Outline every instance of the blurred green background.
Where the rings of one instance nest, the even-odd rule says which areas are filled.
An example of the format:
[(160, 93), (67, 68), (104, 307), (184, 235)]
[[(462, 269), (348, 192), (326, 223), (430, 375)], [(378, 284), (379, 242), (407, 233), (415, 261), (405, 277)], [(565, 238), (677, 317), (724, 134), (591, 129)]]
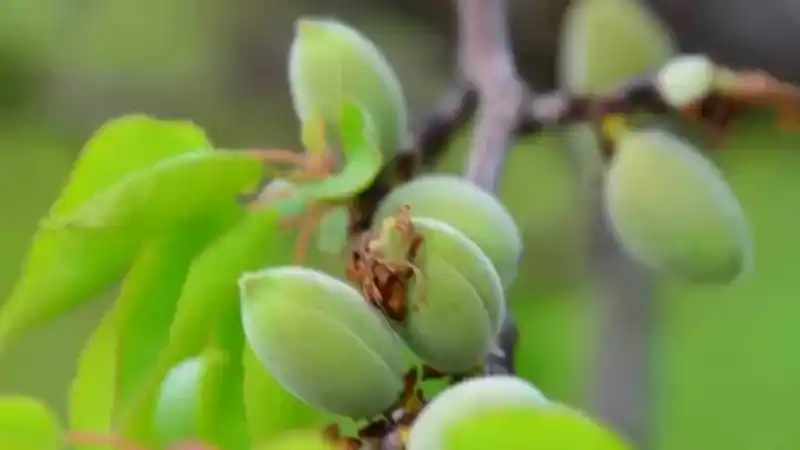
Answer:
[[(437, 29), (376, 2), (348, 0), (118, 0), (112, 1), (2, 0), (0, 10), (0, 292), (9, 292), (37, 221), (55, 197), (83, 141), (104, 120), (126, 112), (146, 112), (160, 116), (190, 118), (206, 128), (214, 141), (227, 147), (271, 145), (297, 147), (297, 127), (291, 109), (285, 77), (285, 60), (294, 20), (300, 14), (335, 15), (366, 32), (384, 49), (404, 84), (412, 108), (423, 108), (447, 82), (449, 69), (441, 59), (450, 50)], [(738, 127), (729, 147), (715, 156), (748, 212), (757, 247), (757, 269), (748, 277), (732, 287), (689, 287), (666, 281), (659, 283), (658, 328), (652, 355), (654, 420), (659, 450), (800, 450), (800, 428), (795, 425), (800, 397), (800, 359), (793, 350), (800, 339), (800, 241), (795, 231), (800, 223), (800, 135), (764, 131), (770, 124), (747, 122)], [(569, 164), (557, 138), (547, 134), (521, 142), (510, 158), (500, 192), (526, 234), (526, 257), (511, 300), (522, 332), (518, 370), (553, 398), (581, 406), (584, 402), (595, 320), (591, 293), (582, 276), (583, 213)], [(77, 352), (109, 299), (101, 300), (37, 331), (0, 358), (0, 393), (19, 392), (39, 396), (63, 411)], [(466, 141), (459, 140), (443, 163), (443, 170), (459, 171)]]

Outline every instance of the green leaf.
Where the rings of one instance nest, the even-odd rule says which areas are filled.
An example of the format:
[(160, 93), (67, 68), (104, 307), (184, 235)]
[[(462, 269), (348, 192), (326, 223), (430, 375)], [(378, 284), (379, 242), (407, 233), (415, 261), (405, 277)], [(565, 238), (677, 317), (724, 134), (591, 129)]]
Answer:
[(612, 432), (595, 423), (582, 414), (570, 409), (555, 404), (545, 408), (515, 407), (487, 411), (462, 420), (447, 429), (442, 450), (483, 450), (489, 448), (540, 448), (550, 450), (631, 450), (629, 446)]
[(217, 318), (238, 307), (238, 278), (242, 272), (258, 269), (270, 263), (274, 257), (271, 250), (278, 242), (274, 239), (279, 217), (275, 210), (266, 209), (249, 213), (207, 247), (192, 264), (178, 302), (176, 313), (170, 328), (169, 343), (162, 351), (153, 370), (149, 376), (140, 396), (125, 421), (138, 422), (152, 413), (158, 387), (169, 370), (184, 359), (202, 354), (208, 343), (212, 329)]
[[(85, 345), (78, 360), (76, 374), (72, 382), (68, 400), (68, 417), (71, 430), (87, 432), (112, 433), (115, 391), (116, 367), (116, 311), (112, 308), (106, 314)], [(110, 446), (76, 445), (75, 450), (112, 450)]]
[[(149, 374), (153, 370), (160, 352), (169, 343), (169, 331), (179, 298), (194, 258), (221, 232), (233, 224), (240, 215), (239, 209), (233, 204), (227, 209), (223, 209), (213, 217), (204, 216), (186, 223), (179, 232), (174, 232), (152, 241), (141, 254), (126, 278), (116, 303), (117, 315), (117, 363), (115, 413), (123, 415), (135, 402)], [(116, 425), (126, 430), (126, 437), (137, 440), (147, 440), (152, 434), (151, 421), (136, 423), (120, 423)]]
[(126, 227), (149, 230), (161, 230), (175, 225), (188, 217), (216, 209), (221, 204), (235, 200), (238, 195), (257, 188), (263, 176), (263, 161), (246, 152), (215, 151), (184, 154), (162, 161), (150, 168), (136, 172), (111, 188), (98, 194), (72, 215), (55, 220), (55, 225), (81, 228)]
[(74, 233), (64, 229), (43, 229), (38, 232), (24, 266), (22, 275), (0, 311), (0, 348), (32, 328), (42, 325), (77, 306), (100, 295), (114, 283), (123, 277), (143, 242), (139, 235), (128, 235), (105, 231)]
[(56, 450), (60, 448), (62, 437), (62, 430), (54, 414), (42, 403), (32, 398), (19, 396), (0, 397), (0, 448), (11, 450)]
[(257, 443), (276, 437), (279, 433), (289, 430), (320, 427), (332, 421), (337, 416), (317, 410), (286, 390), (264, 367), (257, 358), (250, 346), (246, 345), (244, 349), (243, 359), (244, 369), (244, 393), (247, 422), (252, 442)]
[(340, 172), (327, 178), (317, 181), (302, 182), (297, 185), (297, 192), (307, 198), (321, 200), (334, 201), (347, 199), (361, 192), (371, 184), (380, 172), (383, 159), (382, 155), (377, 145), (377, 137), (374, 130), (372, 119), (366, 111), (353, 103), (349, 102), (342, 105), (340, 129), (345, 164)]
[(358, 419), (372, 417), (386, 410), (396, 399), (402, 388), (402, 379), (406, 369), (402, 355), (403, 344), (392, 331), (384, 318), (378, 315), (355, 288), (345, 282), (317, 270), (296, 266), (280, 266), (243, 274), (239, 280), (243, 327), (247, 341), (260, 361), (286, 389), (319, 409)]
[[(123, 276), (143, 242), (143, 237), (134, 233), (121, 233), (115, 230), (74, 233), (67, 230), (46, 228), (38, 231), (28, 252), (21, 276), (0, 312), (0, 348), (30, 328), (40, 325), (82, 303), (99, 295), (113, 283)], [(161, 121), (144, 115), (131, 115), (112, 120), (101, 127), (85, 146), (66, 185), (50, 210), (49, 218), (73, 214), (88, 200), (135, 171), (147, 168), (167, 158), (192, 152), (210, 151), (210, 146), (202, 130), (187, 122)]]
[(348, 236), (349, 212), (347, 208), (343, 207), (336, 207), (325, 213), (317, 230), (317, 242), (318, 248), (324, 252), (332, 254), (340, 254), (347, 244)]
[(146, 169), (165, 159), (192, 152), (210, 152), (212, 147), (203, 130), (190, 122), (161, 120), (145, 115), (136, 114), (123, 116), (106, 122), (85, 145), (67, 184), (51, 209), (51, 216), (61, 216), (75, 211), (94, 195), (110, 187), (128, 175), (138, 170)]
[(203, 378), (202, 397), (199, 420), (199, 433), (203, 442), (215, 444), (222, 448), (233, 450), (246, 450), (250, 448), (250, 444), (244, 400), (244, 369), (241, 357), (245, 342), (239, 308), (229, 308), (216, 320), (207, 352), (220, 356), (210, 365)]

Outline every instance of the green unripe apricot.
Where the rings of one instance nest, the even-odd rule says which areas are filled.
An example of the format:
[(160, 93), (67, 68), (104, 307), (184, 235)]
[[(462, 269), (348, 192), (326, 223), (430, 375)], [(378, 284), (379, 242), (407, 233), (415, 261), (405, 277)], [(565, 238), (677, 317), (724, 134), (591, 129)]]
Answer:
[(559, 59), (559, 77), (562, 86), (580, 94), (606, 92), (617, 87), (623, 81), (644, 71), (660, 68), (674, 53), (676, 48), (669, 30), (647, 8), (640, 0), (578, 0), (571, 3), (564, 19)]
[(428, 218), (413, 218), (414, 229), (424, 237), (421, 254), (415, 261), (424, 279), (412, 278), (408, 292), (408, 312), (404, 323), (397, 328), (398, 332), (421, 359), (440, 370), (451, 373), (467, 372), (477, 366), (490, 350), (493, 341), (500, 328), (505, 312), (504, 291), (499, 277), (491, 262), (475, 243), (454, 227), (440, 221)]
[(207, 369), (207, 361), (201, 357), (195, 357), (182, 362), (170, 370), (162, 383), (156, 407), (154, 419), (156, 432), (160, 441), (165, 444), (169, 444), (197, 437), (202, 385), (202, 380)]
[(443, 439), (444, 443), (439, 450), (482, 450), (488, 448), (545, 448), (549, 450), (633, 450), (626, 442), (609, 429), (602, 426), (581, 412), (562, 405), (554, 404), (547, 408), (524, 406), (507, 407), (493, 411), (476, 414), (472, 417), (465, 417), (453, 425)]
[(396, 400), (403, 387), (404, 366), (401, 341), (391, 330), (386, 321), (375, 312), (357, 290), (341, 281), (316, 270), (300, 267), (288, 266), (267, 269), (243, 275), (239, 280), (243, 327), (247, 341), (262, 364), (285, 389), (312, 406), (328, 412), (360, 419), (372, 417), (384, 411)]
[(447, 389), (426, 406), (411, 428), (406, 450), (481, 450), (489, 448), (515, 449), (520, 448), (540, 448), (550, 450), (628, 450), (626, 443), (613, 433), (599, 425), (580, 412), (547, 400), (538, 389), (520, 378), (509, 376), (490, 376), (465, 381)]
[(467, 380), (447, 389), (434, 398), (423, 410), (410, 430), (407, 446), (407, 450), (442, 449), (447, 433), (462, 420), (470, 418), (478, 414), (511, 408), (525, 407), (538, 408), (548, 407), (550, 403), (536, 387), (518, 377), (501, 375), (496, 375)]
[(399, 207), (409, 204), (412, 216), (436, 219), (451, 225), (460, 231), (480, 248), (492, 262), (505, 288), (509, 287), (516, 276), (517, 266), (522, 254), (523, 244), (521, 233), (506, 207), (496, 198), (465, 179), (454, 175), (437, 174), (422, 176), (396, 188), (383, 200), (376, 214), (376, 220), (381, 220), (396, 213)]
[(624, 131), (617, 143), (617, 149), (606, 178), (605, 191), (608, 217), (619, 242), (635, 257), (652, 267), (692, 281), (726, 283), (733, 281), (749, 268), (753, 259), (752, 241), (744, 213), (736, 197), (718, 169), (687, 143), (663, 131), (657, 130)]
[(358, 31), (337, 21), (316, 19), (299, 19), (295, 25), (295, 38), (290, 48), (289, 63), (289, 80), (295, 110), (300, 119), (305, 122), (314, 114), (323, 114), (328, 129), (338, 130), (342, 104), (346, 101), (353, 101), (366, 110), (374, 120), (380, 139), (380, 148), (385, 156), (392, 155), (396, 150), (409, 148), (411, 144), (408, 126), (407, 107), (402, 88), (393, 69), (376, 45)]

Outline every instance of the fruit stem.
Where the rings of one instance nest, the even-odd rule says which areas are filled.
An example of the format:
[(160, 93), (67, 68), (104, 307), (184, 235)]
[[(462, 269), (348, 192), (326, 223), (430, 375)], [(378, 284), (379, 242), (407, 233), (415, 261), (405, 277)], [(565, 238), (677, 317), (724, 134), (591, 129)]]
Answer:
[(129, 441), (120, 436), (109, 434), (109, 435), (90, 432), (80, 431), (70, 431), (65, 440), (67, 444), (101, 445), (110, 446), (118, 450), (149, 450), (148, 448)]
[(248, 151), (249, 154), (258, 159), (269, 162), (287, 164), (302, 168), (308, 167), (308, 159), (306, 155), (302, 153), (298, 153), (287, 149), (253, 149)]

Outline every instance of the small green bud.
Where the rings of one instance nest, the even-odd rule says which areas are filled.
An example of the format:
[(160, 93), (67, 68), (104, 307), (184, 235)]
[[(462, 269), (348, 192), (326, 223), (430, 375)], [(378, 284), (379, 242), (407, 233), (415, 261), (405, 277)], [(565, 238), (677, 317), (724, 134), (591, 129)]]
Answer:
[(605, 190), (608, 217), (619, 242), (635, 257), (652, 267), (692, 281), (725, 283), (732, 282), (750, 267), (753, 257), (752, 240), (744, 213), (736, 197), (718, 169), (687, 143), (659, 129), (623, 132), (617, 143), (617, 149), (606, 179)]
[(402, 88), (392, 67), (375, 44), (355, 29), (334, 20), (300, 19), (295, 23), (295, 38), (290, 49), (289, 62), (289, 80), (295, 111), (303, 123), (318, 113), (324, 114), (327, 130), (338, 130), (342, 105), (347, 101), (353, 101), (366, 110), (374, 120), (380, 139), (380, 148), (385, 156), (393, 155), (396, 150), (410, 148), (411, 136), (408, 128), (407, 107)]
[(207, 369), (206, 362), (203, 357), (195, 357), (182, 362), (170, 370), (162, 383), (155, 411), (155, 427), (159, 440), (166, 445), (198, 437), (199, 416), (201, 397), (202, 381)]
[(240, 279), (242, 318), (246, 339), (261, 363), (285, 389), (311, 405), (327, 412), (358, 418), (368, 418), (383, 412), (396, 400), (403, 387), (402, 379), (405, 372), (401, 343), (384, 319), (375, 312), (354, 288), (337, 279), (312, 269), (291, 266), (272, 268), (243, 275)]
[(681, 55), (671, 60), (662, 68), (657, 77), (656, 87), (664, 101), (672, 107), (678, 109), (683, 108), (702, 100), (713, 90), (715, 78), (715, 67), (712, 61), (704, 55)]
[(510, 286), (516, 276), (517, 266), (522, 254), (523, 246), (521, 233), (508, 210), (498, 199), (463, 178), (454, 175), (436, 174), (419, 177), (395, 189), (382, 201), (376, 214), (376, 220), (381, 220), (392, 215), (403, 205), (410, 206), (412, 214), (415, 218), (425, 217), (442, 221), (456, 228), (477, 245), (492, 262), (505, 288)]

